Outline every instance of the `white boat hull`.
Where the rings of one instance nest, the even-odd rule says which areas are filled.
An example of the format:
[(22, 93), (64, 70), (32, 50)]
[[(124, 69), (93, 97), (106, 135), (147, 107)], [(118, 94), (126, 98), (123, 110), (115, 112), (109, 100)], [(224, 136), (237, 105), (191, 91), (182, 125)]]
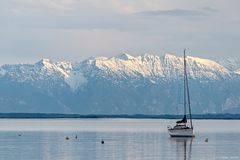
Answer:
[(169, 130), (168, 128), (169, 135), (172, 137), (194, 137), (193, 130), (192, 128), (181, 129), (177, 129), (171, 128)]

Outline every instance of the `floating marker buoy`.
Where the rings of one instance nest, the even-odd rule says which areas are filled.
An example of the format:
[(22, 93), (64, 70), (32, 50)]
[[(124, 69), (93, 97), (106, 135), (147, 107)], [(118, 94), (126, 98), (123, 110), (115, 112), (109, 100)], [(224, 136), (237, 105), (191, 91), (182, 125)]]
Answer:
[(75, 138), (76, 139), (79, 137), (76, 135)]
[(67, 140), (69, 140), (69, 137), (64, 138)]
[(208, 142), (208, 138), (207, 139), (206, 137), (205, 142)]
[(21, 136), (21, 134), (17, 135), (20, 136)]
[(104, 144), (104, 140), (103, 141), (102, 139), (101, 144)]

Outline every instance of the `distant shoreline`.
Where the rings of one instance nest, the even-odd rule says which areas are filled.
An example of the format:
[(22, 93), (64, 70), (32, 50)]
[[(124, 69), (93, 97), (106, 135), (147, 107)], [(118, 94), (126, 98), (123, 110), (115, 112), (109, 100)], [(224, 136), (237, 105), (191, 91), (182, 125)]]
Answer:
[[(80, 118), (121, 118), (142, 119), (180, 119), (183, 117), (180, 115), (152, 115), (136, 114), (130, 115), (124, 114), (120, 115), (98, 114), (81, 115), (79, 114), (67, 114), (47, 113), (0, 113), (0, 119), (7, 119), (5, 118), (12, 119), (62, 119), (71, 118), (75, 119)], [(240, 118), (240, 114), (231, 114), (225, 113), (227, 114), (196, 114), (192, 115), (192, 118), (195, 119), (216, 119), (223, 120), (239, 120)]]

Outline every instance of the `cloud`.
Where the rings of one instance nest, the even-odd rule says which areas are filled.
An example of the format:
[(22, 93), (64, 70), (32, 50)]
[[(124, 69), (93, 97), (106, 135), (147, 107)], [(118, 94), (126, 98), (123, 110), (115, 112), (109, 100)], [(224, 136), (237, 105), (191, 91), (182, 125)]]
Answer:
[(161, 10), (149, 11), (145, 11), (136, 13), (136, 14), (148, 16), (172, 16), (177, 17), (194, 16), (205, 16), (208, 14), (201, 10), (195, 10), (179, 9), (173, 9), (171, 10)]

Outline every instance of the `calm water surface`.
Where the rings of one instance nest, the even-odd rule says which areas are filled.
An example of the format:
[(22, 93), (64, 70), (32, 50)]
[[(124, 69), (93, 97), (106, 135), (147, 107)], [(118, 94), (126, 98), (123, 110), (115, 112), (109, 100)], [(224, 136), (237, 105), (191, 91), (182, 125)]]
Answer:
[[(236, 159), (240, 159), (240, 121), (236, 120), (231, 121), (217, 120), (196, 120), (194, 123), (196, 138), (192, 139), (176, 138), (170, 138), (167, 133), (167, 125), (175, 124), (173, 120), (160, 120), (138, 119), (50, 119), (44, 120), (32, 119), (2, 119), (0, 122), (0, 159), (15, 160), (33, 160), (37, 159), (52, 160), (125, 160), (157, 160), (161, 159), (166, 160), (170, 159), (175, 160), (187, 160)], [(207, 137), (209, 142), (204, 142)], [(68, 136), (69, 140), (64, 139)], [(105, 143), (101, 144), (102, 139)]]

